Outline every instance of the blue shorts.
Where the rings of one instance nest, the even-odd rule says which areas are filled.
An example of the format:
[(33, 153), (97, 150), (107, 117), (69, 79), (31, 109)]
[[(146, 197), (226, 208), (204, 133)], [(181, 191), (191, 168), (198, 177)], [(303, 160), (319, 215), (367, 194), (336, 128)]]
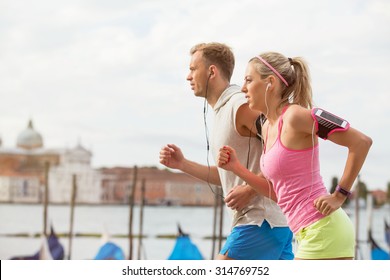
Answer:
[(225, 244), (219, 253), (222, 255), (226, 255), (230, 258), (237, 260), (291, 260), (295, 258), (292, 249), (292, 240), (293, 234), (289, 227), (277, 227), (271, 228), (268, 222), (264, 220), (261, 226), (253, 225), (246, 225), (234, 227), (227, 239)]

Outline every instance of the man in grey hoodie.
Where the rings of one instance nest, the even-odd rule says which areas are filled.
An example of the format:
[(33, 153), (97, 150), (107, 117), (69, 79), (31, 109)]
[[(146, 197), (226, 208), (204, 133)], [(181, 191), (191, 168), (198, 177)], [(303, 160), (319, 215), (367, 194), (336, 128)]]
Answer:
[[(232, 173), (215, 166), (206, 166), (189, 160), (185, 158), (180, 148), (173, 144), (168, 144), (160, 150), (160, 163), (170, 168), (177, 169), (214, 185), (222, 186), (225, 201), (232, 218), (232, 229), (224, 246), (216, 258), (220, 260), (234, 259), (238, 260), (261, 259), (293, 259), (292, 244), (292, 233), (288, 227), (286, 220), (279, 207), (276, 203), (269, 199), (256, 193), (239, 178)], [(237, 152), (240, 162), (253, 172), (260, 172), (259, 161), (262, 149), (261, 142), (254, 137), (257, 133), (255, 123), (261, 112), (250, 111), (244, 95), (241, 91), (239, 86), (230, 84), (235, 62), (233, 53), (229, 47), (220, 43), (203, 43), (194, 46), (190, 52), (191, 56), (190, 71), (187, 77), (195, 96), (205, 98), (214, 111), (215, 115), (210, 144), (215, 163), (220, 149), (225, 145), (233, 146)]]

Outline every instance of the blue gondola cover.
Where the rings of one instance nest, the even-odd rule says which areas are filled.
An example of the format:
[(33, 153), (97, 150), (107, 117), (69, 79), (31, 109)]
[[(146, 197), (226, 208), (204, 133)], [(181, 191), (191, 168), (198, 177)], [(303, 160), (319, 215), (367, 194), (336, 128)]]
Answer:
[(202, 260), (204, 259), (201, 253), (195, 244), (192, 243), (190, 239), (187, 235), (182, 235), (177, 237), (175, 246), (174, 247), (168, 259), (169, 260)]
[(370, 235), (368, 236), (371, 247), (371, 259), (374, 260), (390, 260), (390, 256), (388, 252), (381, 248), (373, 238), (371, 230), (369, 230), (368, 234)]
[(123, 251), (119, 246), (112, 242), (106, 242), (99, 250), (99, 252), (97, 254), (94, 259), (97, 260), (125, 260), (125, 256)]

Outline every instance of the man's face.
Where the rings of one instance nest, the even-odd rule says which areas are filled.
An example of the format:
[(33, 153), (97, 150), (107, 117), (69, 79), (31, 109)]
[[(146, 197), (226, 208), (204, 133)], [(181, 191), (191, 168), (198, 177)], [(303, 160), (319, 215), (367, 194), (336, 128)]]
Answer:
[(194, 91), (194, 95), (200, 97), (205, 97), (205, 90), (208, 77), (208, 72), (206, 67), (205, 62), (202, 56), (202, 52), (198, 51), (192, 55), (190, 63), (190, 68), (189, 66), (190, 71), (187, 77), (187, 79), (190, 83), (191, 89), (192, 90)]

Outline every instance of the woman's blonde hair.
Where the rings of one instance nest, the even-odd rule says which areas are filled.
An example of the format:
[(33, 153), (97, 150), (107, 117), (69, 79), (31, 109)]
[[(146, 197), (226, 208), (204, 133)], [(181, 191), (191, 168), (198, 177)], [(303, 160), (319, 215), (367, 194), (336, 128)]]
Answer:
[[(288, 58), (281, 54), (276, 52), (267, 52), (259, 55), (261, 58), (255, 57), (248, 62), (252, 62), (256, 70), (260, 75), (263, 80), (272, 74), (281, 81), (281, 101), (279, 106), (283, 107), (288, 104), (297, 104), (306, 108), (312, 108), (312, 93), (309, 70), (308, 66), (304, 59), (300, 57)], [(278, 77), (280, 74), (285, 81), (282, 80)], [(266, 65), (267, 62), (269, 66)]]

